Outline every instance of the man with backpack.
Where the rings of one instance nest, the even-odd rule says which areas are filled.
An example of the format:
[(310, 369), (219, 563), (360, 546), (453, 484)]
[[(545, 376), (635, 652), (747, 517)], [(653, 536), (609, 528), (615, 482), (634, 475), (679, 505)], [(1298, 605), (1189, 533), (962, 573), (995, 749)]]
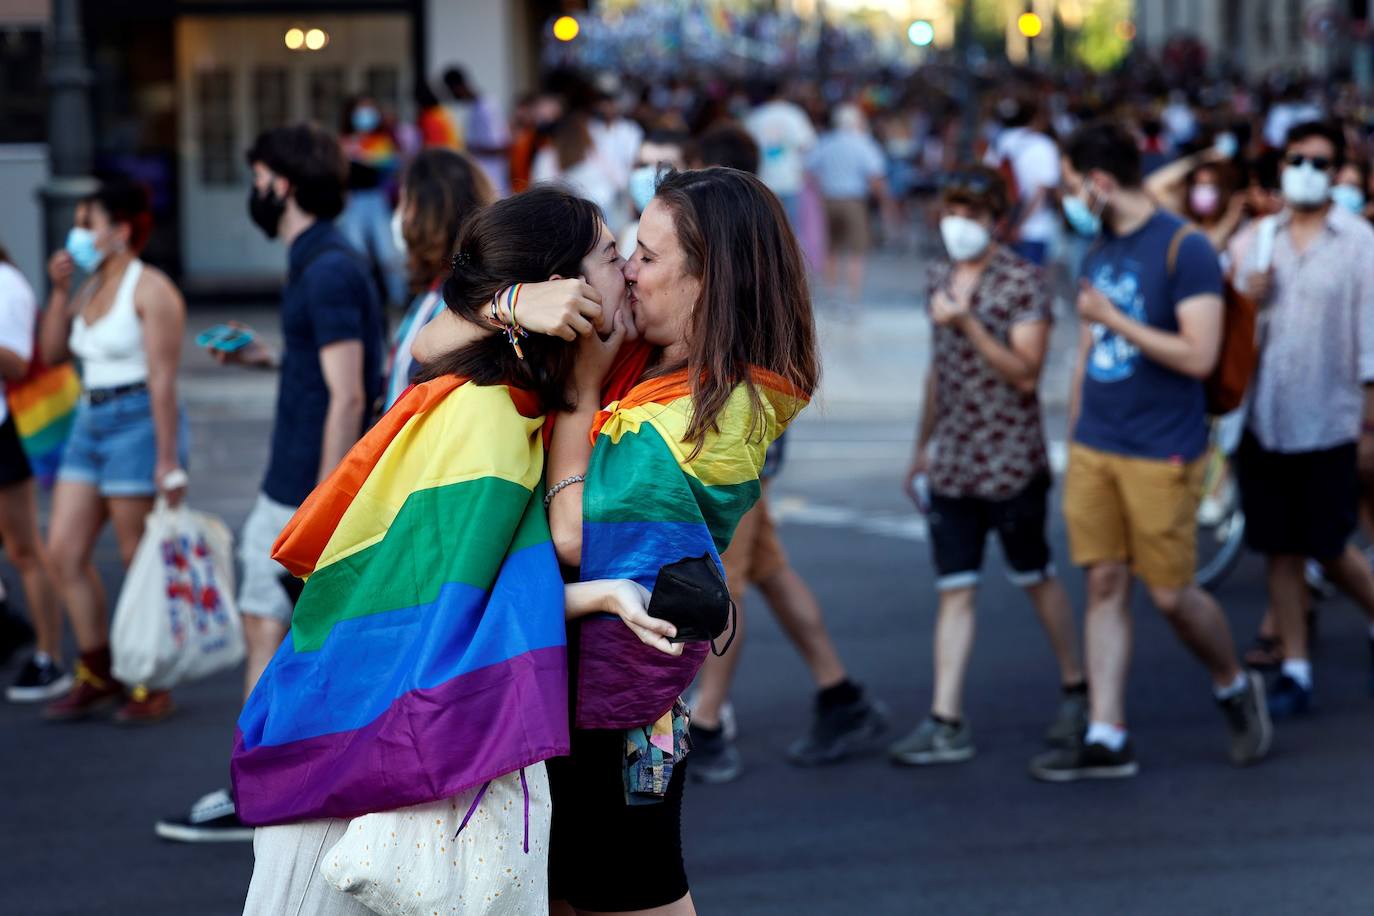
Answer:
[[(383, 329), (381, 304), (367, 265), (333, 224), (344, 205), (347, 162), (337, 138), (314, 125), (302, 124), (265, 131), (246, 155), (254, 175), (248, 199), (249, 216), (267, 238), (279, 241), (287, 251), (288, 275), (281, 306), (284, 352), (278, 354), (257, 340), (232, 353), (211, 350), (217, 360), (281, 373), (268, 468), (256, 502), (242, 529), (239, 550), (243, 573), (238, 595), (247, 646), (245, 697), (289, 631), (293, 607), (292, 580), (271, 557), (274, 542), (301, 503), (334, 468), (361, 435), (382, 392)], [(186, 816), (158, 822), (156, 832), (165, 839), (198, 842), (252, 839), (252, 829), (240, 823), (231, 794), (222, 789), (199, 799)]]
[(1322, 563), (1327, 577), (1360, 605), (1368, 617), (1371, 651), (1374, 655), (1374, 571), (1350, 540), (1358, 524), (1359, 472), (1374, 467), (1374, 267), (1368, 254), (1374, 249), (1374, 229), (1362, 218), (1332, 204), (1329, 189), (1344, 160), (1344, 137), (1340, 129), (1317, 121), (1294, 126), (1286, 136), (1281, 183), (1286, 209), (1253, 225), (1231, 245), (1232, 259), (1246, 292), (1265, 305), (1266, 321), (1243, 440), (1236, 461), (1249, 547), (1267, 557), (1270, 606), (1276, 616), (1283, 661), (1268, 702), (1273, 715), (1301, 715), (1310, 709), (1313, 685), (1305, 614), (1310, 599), (1303, 572), (1307, 557)]
[(1223, 281), (1216, 253), (1202, 235), (1186, 230), (1181, 220), (1158, 209), (1141, 185), (1141, 156), (1132, 134), (1116, 123), (1098, 122), (1081, 128), (1066, 144), (1062, 158), (1065, 218), (1076, 232), (1096, 240), (1084, 259), (1077, 305), (1081, 322), (1079, 362), (1070, 406), (1071, 448), (1063, 501), (1072, 557), (1087, 573), (1085, 646), (1091, 709), (1088, 729), (1079, 747), (1042, 753), (1030, 763), (1033, 777), (1051, 782), (1132, 777), (1139, 770), (1125, 723), (1125, 685), (1133, 641), (1129, 602), (1133, 577), (1141, 580), (1179, 638), (1207, 670), (1230, 731), (1230, 758), (1237, 766), (1256, 762), (1267, 754), (1272, 736), (1262, 679), (1239, 666), (1229, 626), (1217, 602), (1193, 583), (1196, 554), (1195, 516), (1200, 497), (1207, 432), (1205, 382), (1216, 366), (1223, 330)]

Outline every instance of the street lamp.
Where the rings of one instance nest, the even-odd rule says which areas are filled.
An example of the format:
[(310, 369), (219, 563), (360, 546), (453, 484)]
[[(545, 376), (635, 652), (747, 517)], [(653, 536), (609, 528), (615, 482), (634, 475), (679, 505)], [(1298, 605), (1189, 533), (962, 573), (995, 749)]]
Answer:
[(580, 32), (580, 24), (576, 18), (564, 15), (556, 19), (553, 25), (553, 33), (555, 38), (562, 42), (572, 42)]
[(917, 47), (927, 47), (933, 42), (935, 35), (933, 24), (926, 20), (918, 20), (911, 23), (906, 34), (911, 44)]
[(44, 208), (45, 255), (62, 247), (71, 224), (76, 203), (94, 193), (99, 183), (91, 176), (93, 147), (88, 89), (92, 77), (85, 64), (79, 0), (52, 0), (48, 86), (49, 90), (47, 134), (50, 176), (39, 192)]

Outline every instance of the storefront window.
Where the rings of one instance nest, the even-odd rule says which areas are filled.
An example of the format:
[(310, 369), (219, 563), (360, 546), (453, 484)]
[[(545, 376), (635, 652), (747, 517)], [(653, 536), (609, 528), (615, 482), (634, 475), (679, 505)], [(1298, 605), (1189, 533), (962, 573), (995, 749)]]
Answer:
[(233, 75), (226, 67), (201, 71), (196, 77), (196, 90), (201, 181), (207, 185), (231, 185), (239, 182), (239, 144), (235, 143)]

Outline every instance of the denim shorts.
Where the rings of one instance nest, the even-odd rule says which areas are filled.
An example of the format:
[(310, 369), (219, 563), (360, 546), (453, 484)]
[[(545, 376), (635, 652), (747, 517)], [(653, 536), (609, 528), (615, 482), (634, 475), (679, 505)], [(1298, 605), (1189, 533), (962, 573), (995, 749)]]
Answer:
[[(91, 404), (84, 396), (78, 407), (71, 434), (64, 451), (57, 480), (95, 485), (103, 497), (147, 497), (157, 494), (156, 476), (157, 446), (150, 394), (146, 389), (121, 395), (99, 404)], [(188, 465), (189, 433), (183, 409), (178, 408), (178, 458), (182, 468)]]

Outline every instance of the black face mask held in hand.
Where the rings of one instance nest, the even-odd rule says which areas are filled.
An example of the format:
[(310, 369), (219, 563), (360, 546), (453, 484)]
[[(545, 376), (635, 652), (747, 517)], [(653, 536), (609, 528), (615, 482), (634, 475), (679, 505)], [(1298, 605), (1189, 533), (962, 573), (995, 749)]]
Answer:
[(278, 196), (270, 190), (265, 194), (260, 194), (254, 186), (249, 188), (249, 213), (252, 220), (269, 239), (275, 239), (278, 234), (280, 221), (286, 207), (286, 199)]
[(715, 641), (733, 622), (737, 612), (725, 581), (712, 557), (708, 554), (699, 557), (685, 559), (662, 567), (657, 576), (647, 611), (649, 615), (669, 621), (678, 632), (671, 642), (710, 641), (713, 654), (722, 657), (732, 644), (736, 631), (734, 627), (724, 647), (717, 651)]

